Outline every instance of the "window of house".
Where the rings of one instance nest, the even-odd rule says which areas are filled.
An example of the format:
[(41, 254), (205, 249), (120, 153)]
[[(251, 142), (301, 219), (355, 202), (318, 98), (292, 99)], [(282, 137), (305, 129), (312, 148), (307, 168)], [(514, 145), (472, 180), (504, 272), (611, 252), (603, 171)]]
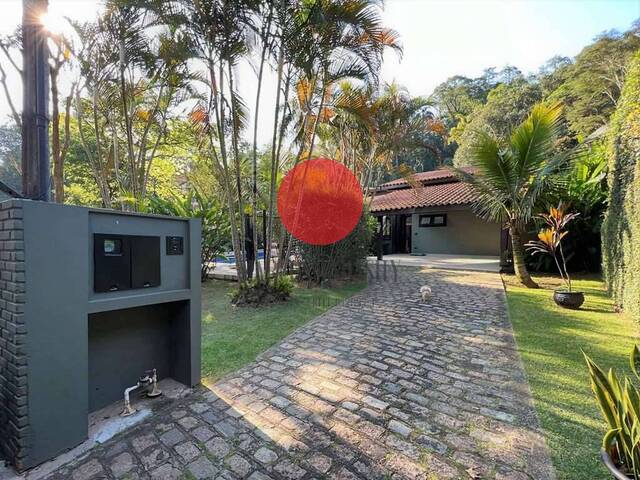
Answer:
[(419, 220), (419, 227), (441, 227), (446, 226), (447, 218), (446, 214), (432, 214), (428, 215), (420, 215)]

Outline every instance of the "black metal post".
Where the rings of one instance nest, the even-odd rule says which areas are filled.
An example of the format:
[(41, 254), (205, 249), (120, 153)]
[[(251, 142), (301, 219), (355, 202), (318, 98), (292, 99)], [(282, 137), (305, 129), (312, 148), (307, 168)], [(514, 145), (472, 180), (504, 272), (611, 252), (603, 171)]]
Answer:
[(247, 275), (250, 280), (253, 278), (253, 274), (255, 265), (255, 258), (257, 249), (253, 242), (253, 227), (250, 215), (245, 215), (245, 245), (246, 259)]
[(266, 258), (267, 244), (266, 246), (267, 235), (266, 237), (267, 226), (266, 211), (262, 209), (262, 222), (263, 250), (264, 258)]
[(377, 260), (379, 261), (383, 260), (383, 233), (384, 223), (385, 217), (378, 217), (378, 224), (376, 234), (376, 250)]
[(36, 200), (49, 201), (50, 195), (49, 124), (49, 74), (47, 37), (45, 29), (42, 23), (42, 16), (48, 11), (48, 0), (23, 0), (23, 67), (24, 75), (22, 125), (22, 187), (24, 196)]

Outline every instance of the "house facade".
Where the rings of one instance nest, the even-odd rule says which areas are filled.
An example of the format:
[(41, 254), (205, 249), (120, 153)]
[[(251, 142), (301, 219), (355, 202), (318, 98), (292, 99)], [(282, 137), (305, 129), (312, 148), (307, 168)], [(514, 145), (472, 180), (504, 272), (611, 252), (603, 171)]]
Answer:
[(474, 192), (467, 184), (460, 182), (453, 172), (444, 169), (427, 172), (418, 173), (407, 179), (397, 179), (378, 186), (369, 211), (378, 218), (382, 235), (383, 254), (401, 253), (418, 255), (437, 254), (501, 256), (507, 240), (500, 224), (483, 220), (472, 212), (472, 206), (476, 198)]

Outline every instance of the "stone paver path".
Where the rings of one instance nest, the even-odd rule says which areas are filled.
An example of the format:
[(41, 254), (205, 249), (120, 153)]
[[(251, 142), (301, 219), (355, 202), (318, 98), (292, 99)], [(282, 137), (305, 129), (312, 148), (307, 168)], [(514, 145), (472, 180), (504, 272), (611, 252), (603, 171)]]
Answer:
[[(352, 479), (446, 479), (545, 480), (554, 478), (507, 317), (503, 287), (497, 274), (434, 270), (400, 269), (397, 281), (379, 282), (296, 331), (253, 363), (207, 389), (199, 388), (191, 395), (159, 409), (149, 421), (93, 451), (88, 457), (55, 473), (51, 478), (161, 478), (281, 479), (292, 480), (319, 478)], [(434, 291), (428, 304), (420, 303), (418, 288), (427, 283)]]

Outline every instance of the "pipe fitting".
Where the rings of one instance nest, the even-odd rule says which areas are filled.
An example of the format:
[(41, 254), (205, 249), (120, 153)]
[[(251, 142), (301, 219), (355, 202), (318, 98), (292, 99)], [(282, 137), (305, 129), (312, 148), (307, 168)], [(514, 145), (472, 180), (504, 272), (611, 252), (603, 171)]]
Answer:
[(157, 386), (157, 372), (155, 368), (146, 372), (144, 376), (140, 377), (136, 384), (125, 389), (124, 394), (124, 408), (120, 415), (124, 417), (132, 415), (137, 411), (131, 404), (130, 393), (135, 390), (142, 387), (146, 387), (148, 389), (151, 385), (151, 390), (147, 392), (147, 397), (153, 398), (161, 395), (162, 393)]
[(154, 398), (159, 396), (162, 395), (162, 390), (158, 389), (157, 382), (158, 381), (157, 376), (157, 372), (155, 368), (151, 370), (151, 374), (152, 374), (150, 379), (151, 383), (151, 390), (147, 392), (147, 397)]

